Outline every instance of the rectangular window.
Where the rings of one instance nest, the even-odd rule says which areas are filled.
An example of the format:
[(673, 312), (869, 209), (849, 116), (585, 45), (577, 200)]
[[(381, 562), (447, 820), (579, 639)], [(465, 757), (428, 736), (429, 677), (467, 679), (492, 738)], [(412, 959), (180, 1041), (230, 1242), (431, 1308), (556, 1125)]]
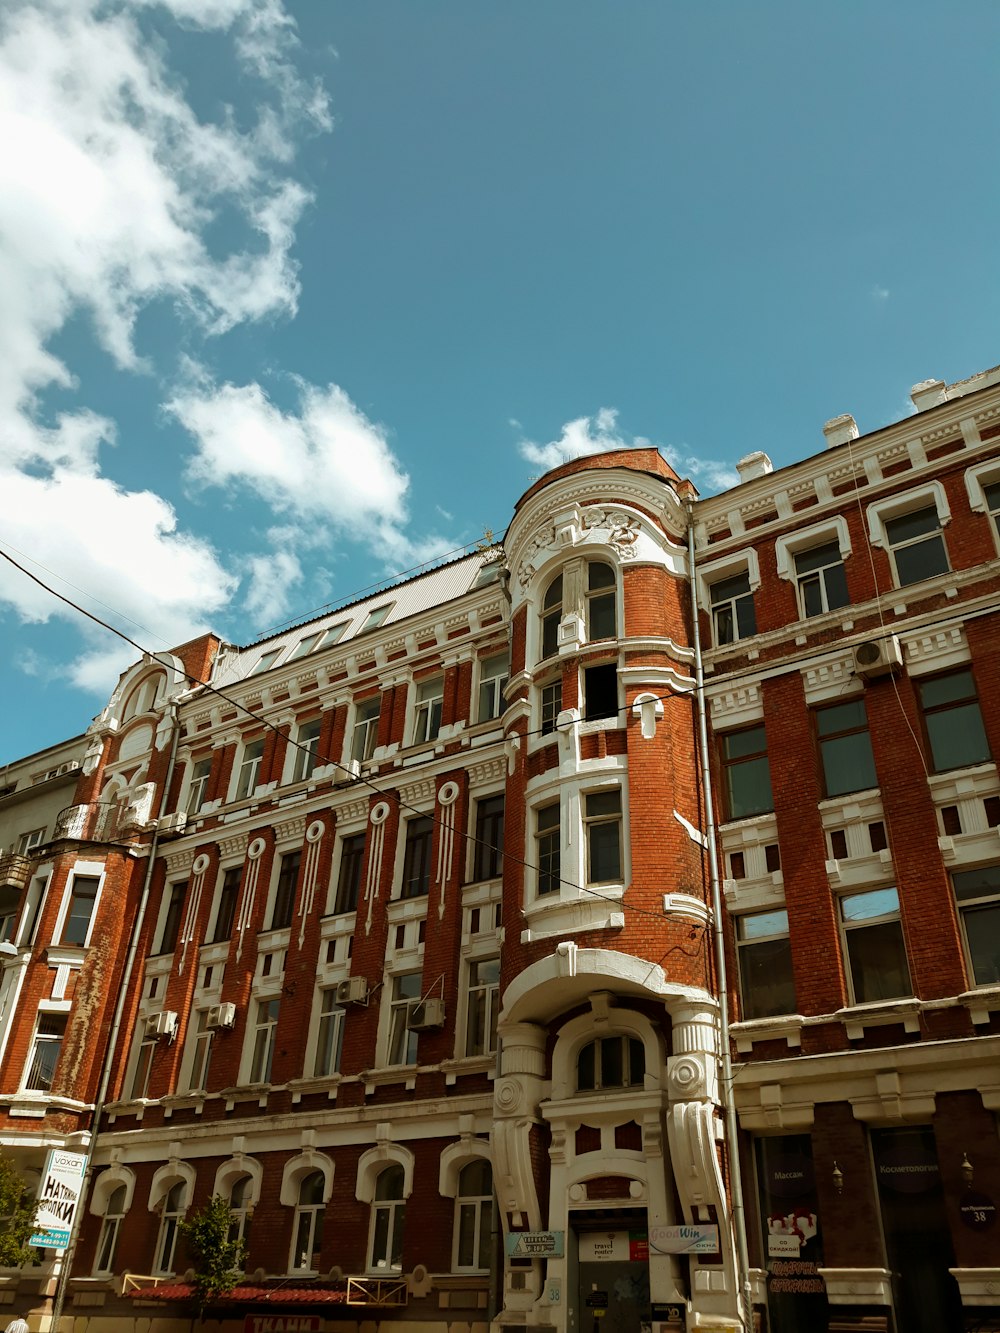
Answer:
[(795, 555), (794, 560), (801, 614), (806, 618), (849, 605), (849, 600), (845, 572), (839, 543), (834, 541)]
[(412, 898), (426, 895), (429, 891), (430, 883), (433, 822), (431, 816), (419, 816), (407, 821), (405, 832), (402, 884), (400, 898)]
[(952, 881), (965, 937), (974, 986), (993, 985), (1000, 983), (1000, 865), (992, 865), (964, 871), (953, 872)]
[(422, 683), (417, 688), (412, 743), (416, 746), (436, 739), (440, 730), (442, 714), (444, 682), (442, 676)]
[(300, 658), (310, 653), (316, 646), (321, 636), (319, 631), (301, 639), (291, 654), (289, 660)]
[(212, 936), (212, 942), (220, 942), (231, 938), (243, 867), (230, 867), (224, 872)]
[(276, 998), (257, 1001), (250, 1075), (250, 1083), (265, 1083), (270, 1081), (280, 1001)]
[(619, 881), (622, 877), (622, 818), (620, 789), (584, 794), (584, 825), (587, 865), (587, 884), (595, 884)]
[(270, 926), (271, 929), (280, 929), (288, 927), (291, 923), (293, 912), (297, 882), (301, 860), (301, 851), (295, 851), (281, 856), (280, 865)]
[(39, 1012), (36, 1030), (26, 1069), (24, 1088), (47, 1093), (51, 1091), (65, 1033), (67, 1020), (67, 1014)]
[(857, 698), (845, 702), (817, 709), (815, 716), (823, 772), (825, 793), (827, 798), (878, 787), (864, 700)]
[(208, 757), (195, 761), (191, 770), (187, 799), (185, 809), (188, 816), (193, 817), (199, 812), (205, 800), (205, 794), (212, 767), (212, 759)]
[(561, 880), (560, 809), (558, 801), (537, 810), (535, 818), (536, 833), (535, 842), (536, 864), (538, 868), (538, 896), (559, 892)]
[(208, 1009), (197, 1010), (194, 1038), (194, 1048), (188, 1086), (188, 1091), (206, 1091), (208, 1087), (208, 1079), (214, 1035), (214, 1031), (208, 1024)]
[(586, 619), (588, 641), (615, 637), (617, 633), (617, 581), (614, 568), (602, 562), (592, 561), (587, 564)]
[(896, 888), (887, 888), (846, 895), (840, 898), (840, 912), (843, 927), (848, 978), (854, 1002), (860, 1004), (912, 995), (912, 991), (900, 919), (898, 895)]
[(754, 604), (747, 570), (736, 575), (711, 584), (710, 595), (714, 640), (717, 645), (723, 645), (753, 636), (757, 633)]
[(147, 1097), (154, 1056), (157, 1044), (157, 1038), (151, 1034), (143, 1037), (139, 1047), (131, 1084), (129, 1096), (133, 1100), (145, 1099)]
[(24, 856), (28, 855), (34, 848), (40, 845), (43, 841), (46, 830), (44, 826), (21, 834), (18, 840), (17, 849), (17, 854)]
[(918, 690), (935, 773), (989, 761), (991, 754), (985, 732), (974, 680), (970, 670), (964, 669), (918, 681)]
[(983, 493), (988, 513), (992, 516), (996, 528), (1000, 531), (1000, 482), (994, 482), (983, 486)]
[(558, 717), (562, 709), (562, 682), (560, 678), (542, 687), (540, 696), (541, 708), (541, 734), (549, 734), (555, 731)]
[(390, 602), (377, 607), (371, 610), (359, 630), (359, 634), (369, 631), (383, 624), (394, 604)]
[(477, 802), (475, 841), (473, 860), (473, 882), (497, 878), (502, 874), (504, 831), (504, 815), (505, 803), (504, 796), (500, 794), (484, 798)]
[(509, 654), (505, 651), (484, 659), (480, 665), (478, 721), (483, 722), (499, 717), (504, 706), (503, 691), (507, 683), (509, 672)]
[(361, 763), (371, 759), (376, 747), (381, 699), (377, 698), (363, 701), (357, 705), (352, 738), (351, 757), (354, 761)]
[(254, 792), (258, 783), (264, 748), (264, 740), (260, 739), (248, 743), (244, 748), (234, 800), (240, 800), (245, 799)]
[(742, 1017), (748, 1020), (795, 1012), (795, 996), (787, 912), (781, 910), (743, 915), (736, 918)]
[(323, 721), (318, 718), (301, 724), (296, 738), (297, 744), (292, 779), (296, 783), (306, 780), (311, 777), (317, 765), (317, 751)]
[(325, 649), (337, 643), (343, 636), (351, 622), (349, 621), (342, 621), (328, 628), (323, 635), (320, 647)]
[(188, 887), (188, 881), (182, 881), (170, 885), (168, 903), (158, 948), (155, 952), (159, 954), (168, 954), (174, 952), (182, 920), (184, 904)]
[(764, 724), (754, 727), (725, 734), (721, 737), (721, 742), (726, 802), (726, 817), (732, 821), (774, 810)]
[(72, 883), (70, 901), (62, 929), (61, 944), (82, 946), (86, 943), (96, 902), (99, 881), (97, 877), (75, 875)]
[(930, 578), (948, 571), (948, 560), (938, 512), (934, 504), (887, 520), (884, 524), (886, 539), (894, 558), (898, 586), (905, 586)]
[(336, 1073), (340, 1067), (345, 1015), (345, 1009), (336, 1002), (336, 987), (322, 989), (320, 996), (320, 1014), (315, 1061), (313, 1071), (314, 1077), (324, 1077)]
[(282, 651), (281, 647), (264, 652), (250, 673), (254, 675), (262, 673), (274, 666)]
[(616, 663), (607, 663), (585, 668), (583, 672), (584, 690), (584, 721), (615, 718), (618, 713), (618, 669)]
[(496, 1049), (499, 984), (499, 958), (492, 958), (469, 961), (469, 980), (466, 1055), (478, 1055), (490, 1053)]
[(344, 837), (341, 844), (341, 853), (334, 910), (335, 914), (345, 914), (356, 910), (360, 889), (365, 847), (365, 835), (361, 833)]
[(392, 983), (389, 1039), (387, 1064), (391, 1066), (416, 1064), (417, 1059), (417, 1033), (409, 1030), (406, 1025), (411, 1003), (421, 998), (421, 972), (393, 976)]

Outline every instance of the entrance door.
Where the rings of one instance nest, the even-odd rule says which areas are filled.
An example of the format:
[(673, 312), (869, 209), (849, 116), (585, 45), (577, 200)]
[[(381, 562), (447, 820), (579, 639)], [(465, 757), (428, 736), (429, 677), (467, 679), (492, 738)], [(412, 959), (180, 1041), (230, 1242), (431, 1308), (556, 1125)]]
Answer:
[(647, 1236), (644, 1211), (640, 1210), (623, 1211), (617, 1216), (605, 1214), (600, 1229), (581, 1225), (577, 1231), (578, 1281), (578, 1326), (581, 1333), (639, 1333), (641, 1326), (651, 1321)]
[(961, 1300), (958, 1287), (948, 1270), (954, 1263), (952, 1243), (946, 1217), (933, 1130), (928, 1126), (872, 1130), (872, 1141), (879, 1198), (889, 1264), (893, 1277), (893, 1292), (898, 1333), (934, 1333), (963, 1327)]

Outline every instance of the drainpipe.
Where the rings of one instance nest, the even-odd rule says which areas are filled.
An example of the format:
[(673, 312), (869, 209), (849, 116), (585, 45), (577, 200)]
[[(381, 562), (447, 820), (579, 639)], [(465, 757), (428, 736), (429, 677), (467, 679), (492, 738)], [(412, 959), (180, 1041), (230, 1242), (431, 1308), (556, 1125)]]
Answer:
[(85, 1151), (84, 1172), (79, 1199), (71, 1227), (69, 1241), (63, 1256), (54, 1296), (50, 1327), (53, 1333), (57, 1333), (93, 1173), (93, 1161), (106, 1099), (114, 1064), (114, 1057), (120, 1033), (130, 981), (138, 951), (156, 858), (159, 840), (159, 817), (168, 794), (174, 773), (180, 730), (177, 702), (171, 702), (169, 708), (172, 724), (171, 748), (157, 812), (139, 904), (132, 931), (127, 958), (122, 976), (111, 1030), (105, 1050), (99, 1088), (92, 1116), (90, 1138)]
[(688, 551), (700, 760), (705, 807), (706, 837), (708, 855), (715, 955), (720, 1013), (720, 1062), (721, 1092), (729, 1151), (730, 1183), (739, 1280), (743, 1298), (743, 1322), (746, 1329), (752, 1328), (753, 1322), (748, 1244), (738, 1140), (738, 1121), (735, 1104), (729, 1030), (729, 1000), (716, 829), (711, 773), (695, 567), (695, 539), (692, 500), (686, 502), (688, 517)]

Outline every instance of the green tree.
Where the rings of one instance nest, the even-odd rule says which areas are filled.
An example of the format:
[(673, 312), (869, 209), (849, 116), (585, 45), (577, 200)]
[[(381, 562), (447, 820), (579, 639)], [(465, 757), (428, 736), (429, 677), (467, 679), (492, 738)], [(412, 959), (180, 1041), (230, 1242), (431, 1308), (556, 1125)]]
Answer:
[(28, 1242), (35, 1228), (38, 1203), (23, 1182), (9, 1158), (0, 1155), (0, 1267), (21, 1267), (35, 1261), (37, 1257), (36, 1251)]
[(233, 1217), (229, 1202), (221, 1196), (215, 1195), (189, 1218), (179, 1223), (179, 1230), (185, 1238), (194, 1266), (193, 1282), (199, 1314), (214, 1300), (232, 1291), (242, 1274), (247, 1251), (246, 1241), (231, 1237)]

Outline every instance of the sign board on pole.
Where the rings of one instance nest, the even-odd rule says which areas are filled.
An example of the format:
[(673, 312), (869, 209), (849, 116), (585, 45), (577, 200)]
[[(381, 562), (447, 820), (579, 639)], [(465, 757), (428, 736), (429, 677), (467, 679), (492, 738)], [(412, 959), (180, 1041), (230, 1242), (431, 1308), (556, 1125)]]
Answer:
[(53, 1149), (47, 1155), (45, 1172), (40, 1191), (35, 1233), (30, 1237), (30, 1245), (63, 1250), (68, 1246), (75, 1213), (80, 1197), (86, 1161), (86, 1154)]
[(663, 1253), (710, 1253), (717, 1252), (719, 1248), (719, 1235), (718, 1226), (714, 1224), (692, 1224), (686, 1225), (651, 1227), (649, 1231), (649, 1242), (651, 1249)]
[(540, 1231), (536, 1232), (509, 1232), (506, 1237), (506, 1252), (508, 1257), (524, 1259), (545, 1258), (561, 1258), (564, 1254), (564, 1231)]

